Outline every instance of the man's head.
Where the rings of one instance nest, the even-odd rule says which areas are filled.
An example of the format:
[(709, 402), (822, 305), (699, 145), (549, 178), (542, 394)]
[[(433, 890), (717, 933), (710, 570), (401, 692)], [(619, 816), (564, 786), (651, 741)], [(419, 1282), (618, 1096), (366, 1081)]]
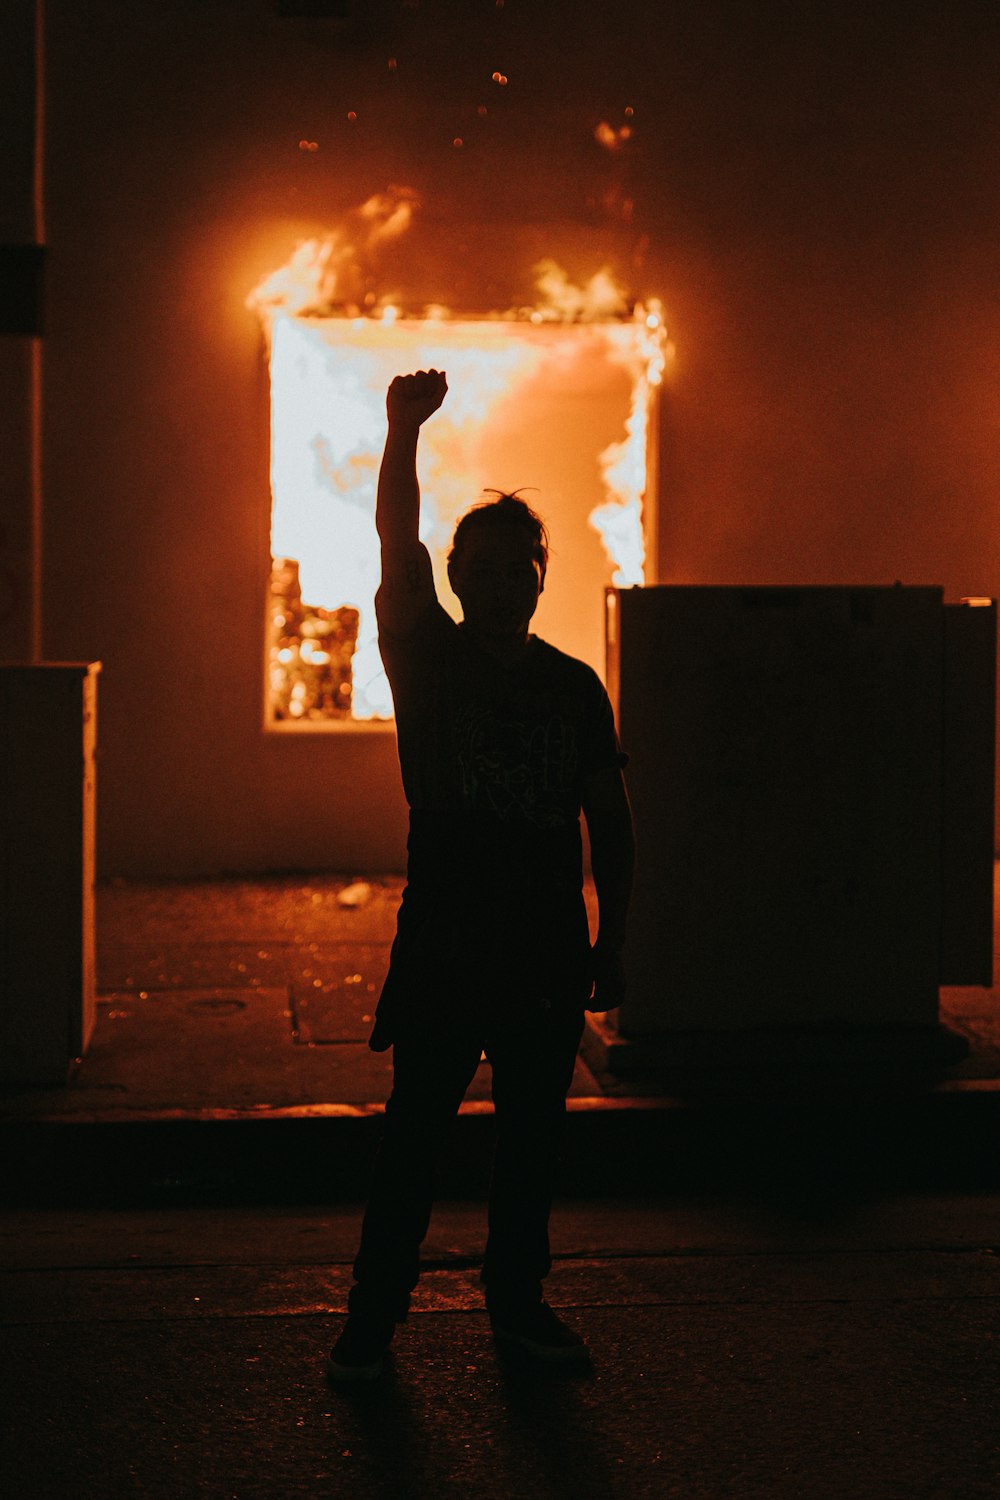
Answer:
[(544, 523), (517, 494), (490, 492), (498, 497), (474, 507), (458, 521), (448, 558), (448, 579), (462, 606), (466, 623), (476, 632), (489, 637), (514, 637), (525, 633), (543, 589), (548, 557), (548, 536)]

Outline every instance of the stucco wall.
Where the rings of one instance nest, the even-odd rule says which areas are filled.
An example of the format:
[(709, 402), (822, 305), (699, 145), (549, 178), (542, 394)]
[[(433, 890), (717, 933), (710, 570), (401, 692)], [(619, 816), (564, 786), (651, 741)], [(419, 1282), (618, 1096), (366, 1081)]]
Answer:
[[(947, 597), (998, 592), (997, 224), (998, 24), (981, 5), (911, 6), (905, 20), (854, 8), (623, 1), (615, 7), (359, 3), (356, 25), (279, 18), (275, 4), (48, 0), (47, 205), (50, 257), (45, 365), (45, 652), (48, 659), (102, 660), (99, 871), (104, 875), (288, 868), (387, 869), (402, 863), (405, 823), (391, 733), (268, 738), (260, 730), (261, 603), (268, 565), (268, 405), (259, 331), (243, 297), (296, 244), (388, 184), (406, 184), (424, 200), (414, 231), (387, 254), (382, 276), (428, 298), (479, 310), (528, 297), (532, 262), (546, 252), (586, 275), (607, 259), (636, 293), (661, 295), (677, 352), (664, 405), (659, 522), (662, 580), (710, 583), (943, 583)], [(613, 154), (592, 138), (599, 120), (620, 124), (631, 105), (634, 138)]]

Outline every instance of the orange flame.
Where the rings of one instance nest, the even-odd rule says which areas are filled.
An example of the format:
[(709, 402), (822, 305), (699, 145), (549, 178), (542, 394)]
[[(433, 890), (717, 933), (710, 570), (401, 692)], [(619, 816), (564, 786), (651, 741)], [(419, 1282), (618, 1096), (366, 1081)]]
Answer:
[(418, 199), (409, 189), (392, 189), (372, 196), (344, 218), (337, 228), (321, 239), (311, 239), (300, 243), (287, 263), (263, 279), (247, 298), (245, 304), (259, 315), (267, 329), (279, 313), (302, 317), (358, 314), (366, 304), (366, 283), (380, 247), (408, 230)]
[(272, 554), (298, 561), (303, 600), (320, 610), (357, 609), (359, 618), (353, 666), (352, 716), (358, 720), (392, 716), (391, 697), (377, 648), (373, 603), (381, 568), (374, 513), (378, 467), (385, 436), (385, 390), (401, 370), (435, 367), (449, 370), (449, 399), (423, 431), (420, 460), (422, 538), (432, 554), (440, 597), (449, 604), (445, 558), (455, 520), (484, 487), (498, 483), (515, 487), (533, 478), (531, 445), (503, 459), (526, 467), (500, 475), (487, 437), (497, 422), (510, 422), (510, 410), (531, 409), (541, 392), (572, 385), (572, 370), (604, 368), (630, 391), (621, 437), (593, 454), (595, 485), (605, 496), (586, 517), (604, 544), (618, 587), (644, 582), (643, 502), (647, 479), (649, 415), (668, 349), (658, 305), (637, 306), (629, 318), (626, 296), (605, 267), (578, 287), (553, 260), (536, 266), (540, 296), (534, 307), (462, 322), (437, 305), (415, 320), (386, 298), (367, 316), (359, 316), (358, 269), (385, 238), (403, 232), (413, 214), (413, 194), (373, 197), (331, 235), (300, 245), (287, 265), (263, 280), (248, 300), (268, 327), (271, 347), (272, 433)]

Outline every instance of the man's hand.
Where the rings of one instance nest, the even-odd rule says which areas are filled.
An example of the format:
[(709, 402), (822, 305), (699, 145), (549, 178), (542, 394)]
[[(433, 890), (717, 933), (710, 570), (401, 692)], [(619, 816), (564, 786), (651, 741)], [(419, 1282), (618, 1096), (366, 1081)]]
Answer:
[(407, 426), (415, 430), (442, 404), (447, 390), (447, 380), (444, 372), (433, 369), (395, 377), (389, 387), (387, 397), (387, 410), (390, 426)]
[(622, 945), (603, 942), (599, 936), (592, 950), (594, 981), (593, 995), (586, 1008), (591, 1011), (606, 1011), (619, 1007), (625, 996), (626, 980)]

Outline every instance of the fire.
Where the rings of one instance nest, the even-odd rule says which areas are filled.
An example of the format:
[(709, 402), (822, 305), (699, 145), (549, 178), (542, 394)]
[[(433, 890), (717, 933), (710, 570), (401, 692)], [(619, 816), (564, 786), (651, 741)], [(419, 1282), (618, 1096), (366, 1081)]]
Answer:
[(540, 295), (538, 304), (527, 312), (529, 320), (535, 323), (548, 322), (595, 322), (620, 318), (628, 312), (623, 290), (616, 284), (607, 268), (602, 268), (581, 288), (573, 284), (564, 270), (552, 259), (544, 259), (535, 266), (536, 286)]
[[(386, 431), (385, 392), (394, 374), (420, 367), (448, 370), (448, 400), (421, 434), (421, 536), (432, 558), (440, 598), (458, 616), (446, 577), (446, 554), (456, 519), (487, 487), (541, 486), (540, 495), (529, 494), (553, 529), (557, 553), (539, 615), (560, 613), (554, 641), (602, 668), (599, 618), (608, 564), (588, 555), (586, 542), (562, 543), (585, 517), (603, 541), (618, 587), (644, 582), (643, 499), (647, 480), (650, 410), (668, 349), (658, 307), (640, 305), (630, 318), (622, 292), (605, 270), (578, 288), (553, 261), (536, 267), (541, 298), (531, 309), (474, 320), (453, 319), (438, 305), (416, 317), (389, 299), (360, 316), (358, 268), (383, 240), (406, 227), (414, 202), (384, 195), (359, 209), (355, 225), (368, 229), (360, 251), (345, 230), (299, 247), (286, 267), (264, 280), (249, 300), (269, 327), (272, 408), (272, 555), (276, 560), (271, 599), (269, 661), (272, 721), (387, 720), (392, 714), (391, 696), (377, 648), (374, 598), (381, 572), (374, 516), (378, 468)], [(567, 514), (562, 485), (571, 485), (575, 520)], [(594, 594), (593, 626), (585, 605)]]
[(661, 383), (667, 352), (658, 305), (636, 310), (636, 356), (633, 377), (631, 409), (625, 424), (626, 438), (607, 446), (600, 455), (601, 472), (610, 499), (590, 513), (589, 523), (601, 536), (610, 559), (617, 565), (611, 581), (618, 587), (641, 586), (645, 580), (644, 566), (645, 554), (642, 508), (648, 474), (648, 433), (652, 394)]
[[(376, 194), (343, 219), (336, 229), (321, 239), (302, 241), (286, 264), (263, 279), (247, 299), (247, 306), (258, 312), (267, 332), (276, 316), (358, 315), (372, 304), (367, 286), (382, 246), (407, 231), (418, 199), (408, 189), (394, 189)], [(304, 149), (312, 149), (315, 143), (305, 142)]]

